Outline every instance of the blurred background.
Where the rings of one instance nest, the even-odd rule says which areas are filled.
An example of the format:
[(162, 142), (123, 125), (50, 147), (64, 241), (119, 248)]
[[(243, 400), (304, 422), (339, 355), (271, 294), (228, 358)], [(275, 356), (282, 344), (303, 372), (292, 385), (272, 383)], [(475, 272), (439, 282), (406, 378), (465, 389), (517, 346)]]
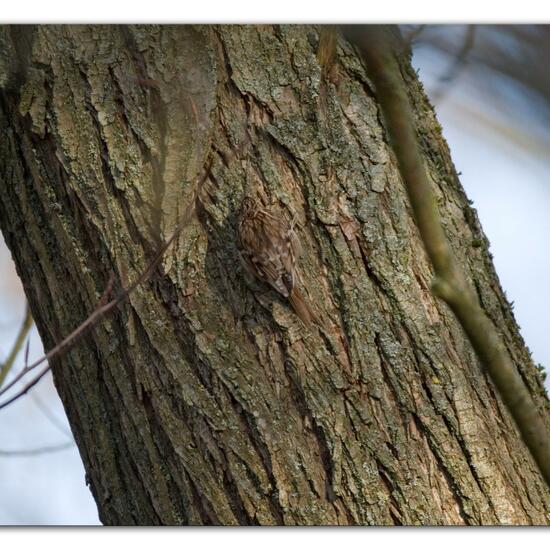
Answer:
[[(550, 55), (550, 25), (401, 25), (402, 33), (414, 49), (413, 63), (435, 107), (463, 185), (478, 212), (483, 228), (491, 243), (491, 250), (501, 283), (514, 306), (515, 316), (536, 363), (550, 366), (550, 349), (547, 345), (547, 311), (550, 307), (550, 257), (546, 247), (550, 231), (550, 73), (546, 68)], [(0, 412), (0, 525), (99, 525), (95, 504), (85, 482), (84, 470), (61, 404), (49, 373), (29, 394)], [(8, 357), (25, 316), (25, 298), (9, 252), (0, 236), (0, 364)], [(28, 355), (29, 363), (44, 353), (34, 326), (30, 332)], [(24, 364), (24, 348), (12, 368), (12, 377)]]

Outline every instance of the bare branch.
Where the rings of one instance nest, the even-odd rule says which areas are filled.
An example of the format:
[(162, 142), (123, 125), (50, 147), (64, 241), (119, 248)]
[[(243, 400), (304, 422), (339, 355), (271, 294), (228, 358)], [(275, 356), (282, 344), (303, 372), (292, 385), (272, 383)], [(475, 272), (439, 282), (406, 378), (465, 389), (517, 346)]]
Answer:
[(410, 47), (414, 44), (415, 40), (426, 30), (427, 25), (425, 24), (417, 24), (414, 29), (407, 33), (404, 37), (404, 42)]
[(35, 391), (34, 393), (28, 394), (34, 402), (38, 408), (50, 423), (63, 434), (72, 439), (72, 434), (52, 412), (46, 405), (38, 396)]
[[(97, 307), (87, 319), (70, 334), (42, 357), (32, 364), (27, 366), (8, 384), (0, 390), (1, 397), (32, 370), (63, 352), (68, 352), (87, 332), (91, 330), (109, 313), (127, 298), (130, 293), (143, 283), (147, 281), (162, 259), (166, 251), (177, 238), (188, 224), (196, 209), (197, 200), (201, 200), (201, 193), (204, 183), (211, 174), (212, 162), (211, 156), (197, 179), (191, 199), (171, 237), (162, 245), (148, 265), (138, 278), (130, 285), (122, 290), (109, 303), (107, 300), (112, 291), (114, 283), (114, 273), (110, 278)], [(0, 404), (0, 409), (9, 405), (24, 395), (41, 380), (51, 367), (48, 363), (43, 369), (20, 390), (11, 397)], [(247, 136), (234, 152), (231, 159), (226, 159), (225, 162), (239, 158), (252, 139), (247, 131)]]
[[(30, 365), (25, 367), (12, 381), (0, 390), (0, 396), (4, 395), (7, 391), (32, 370), (63, 352), (67, 352), (90, 330), (109, 313), (126, 299), (130, 293), (143, 283), (147, 281), (162, 259), (166, 251), (187, 225), (195, 211), (196, 200), (203, 185), (210, 173), (212, 160), (209, 159), (196, 184), (192, 197), (171, 237), (161, 246), (151, 261), (137, 279), (131, 285), (121, 290), (110, 302), (104, 303), (111, 291), (113, 278), (111, 277), (101, 298), (98, 306), (85, 321), (46, 354)], [(50, 369), (49, 363), (29, 382), (19, 391), (14, 395), (0, 404), (0, 409), (4, 408), (28, 392)]]
[(436, 103), (442, 101), (459, 75), (466, 66), (468, 61), (468, 57), (474, 46), (476, 30), (476, 25), (467, 25), (462, 45), (458, 53), (454, 55), (450, 66), (445, 74), (440, 77), (439, 81), (439, 85), (431, 95), (431, 99)]
[(33, 322), (32, 316), (28, 305), (27, 303), (26, 308), (25, 316), (13, 346), (5, 362), (0, 365), (0, 387), (1, 387), (7, 375), (13, 366), (16, 358), (19, 353), (32, 326)]
[(540, 414), (516, 367), (511, 360), (494, 326), (485, 313), (457, 264), (443, 230), (436, 201), (427, 175), (419, 146), (408, 97), (387, 30), (380, 26), (348, 28), (347, 37), (357, 45), (366, 62), (369, 74), (374, 83), (402, 178), (406, 186), (418, 228), (426, 250), (435, 271), (432, 291), (448, 304), (462, 326), (479, 358), (499, 392), (501, 397), (514, 419), (524, 441), (548, 485), (550, 486), (550, 437)]
[(57, 452), (71, 448), (75, 445), (74, 441), (68, 442), (56, 445), (42, 447), (33, 449), (13, 450), (4, 450), (0, 449), (0, 457), (12, 457), (37, 456)]

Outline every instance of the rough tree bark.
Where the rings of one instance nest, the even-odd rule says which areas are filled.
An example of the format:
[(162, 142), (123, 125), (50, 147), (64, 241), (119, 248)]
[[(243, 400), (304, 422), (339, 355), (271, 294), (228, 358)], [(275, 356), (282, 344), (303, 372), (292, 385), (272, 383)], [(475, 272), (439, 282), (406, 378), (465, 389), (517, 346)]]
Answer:
[[(319, 51), (319, 28), (298, 26), (192, 27), (38, 26), (0, 29), (0, 113), (3, 137), (0, 143), (0, 227), (13, 255), (46, 349), (52, 347), (93, 311), (112, 271), (119, 287), (134, 281), (175, 226), (192, 196), (196, 179), (208, 160), (213, 166), (201, 194), (197, 213), (148, 282), (137, 289), (121, 307), (66, 355), (52, 362), (54, 379), (68, 416), (104, 524), (548, 524), (550, 517), (550, 493), (454, 317), (430, 292), (431, 273), (385, 133), (367, 72), (351, 45), (339, 37), (334, 57)], [(486, 238), (458, 180), (440, 126), (405, 53), (399, 60), (414, 108), (419, 138), (452, 247), (547, 420), (548, 400), (494, 271)], [(236, 212), (245, 193), (261, 196), (284, 216), (297, 216), (303, 249), (302, 285), (321, 322), (307, 330), (282, 300), (265, 286), (247, 281), (238, 264), (234, 240)]]

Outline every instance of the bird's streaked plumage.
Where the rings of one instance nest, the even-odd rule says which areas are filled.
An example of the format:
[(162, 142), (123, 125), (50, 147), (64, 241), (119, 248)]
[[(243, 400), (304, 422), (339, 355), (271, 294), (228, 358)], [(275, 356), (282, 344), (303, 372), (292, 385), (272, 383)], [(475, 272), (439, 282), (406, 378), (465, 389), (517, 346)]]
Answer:
[(298, 238), (292, 226), (282, 215), (276, 216), (254, 199), (247, 196), (243, 201), (237, 229), (237, 245), (243, 265), (252, 276), (268, 284), (284, 297), (288, 299), (297, 314), (305, 324), (310, 324), (314, 316), (296, 287), (297, 279), (297, 265), (300, 253), (300, 247)]

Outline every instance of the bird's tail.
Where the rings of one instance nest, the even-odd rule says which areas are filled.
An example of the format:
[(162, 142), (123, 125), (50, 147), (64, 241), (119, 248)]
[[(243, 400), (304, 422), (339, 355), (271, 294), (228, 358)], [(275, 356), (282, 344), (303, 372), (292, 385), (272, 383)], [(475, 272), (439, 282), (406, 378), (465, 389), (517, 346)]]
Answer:
[(298, 316), (306, 326), (310, 326), (312, 322), (316, 320), (316, 317), (306, 302), (303, 296), (297, 288), (293, 288), (289, 296), (289, 301), (294, 310)]

